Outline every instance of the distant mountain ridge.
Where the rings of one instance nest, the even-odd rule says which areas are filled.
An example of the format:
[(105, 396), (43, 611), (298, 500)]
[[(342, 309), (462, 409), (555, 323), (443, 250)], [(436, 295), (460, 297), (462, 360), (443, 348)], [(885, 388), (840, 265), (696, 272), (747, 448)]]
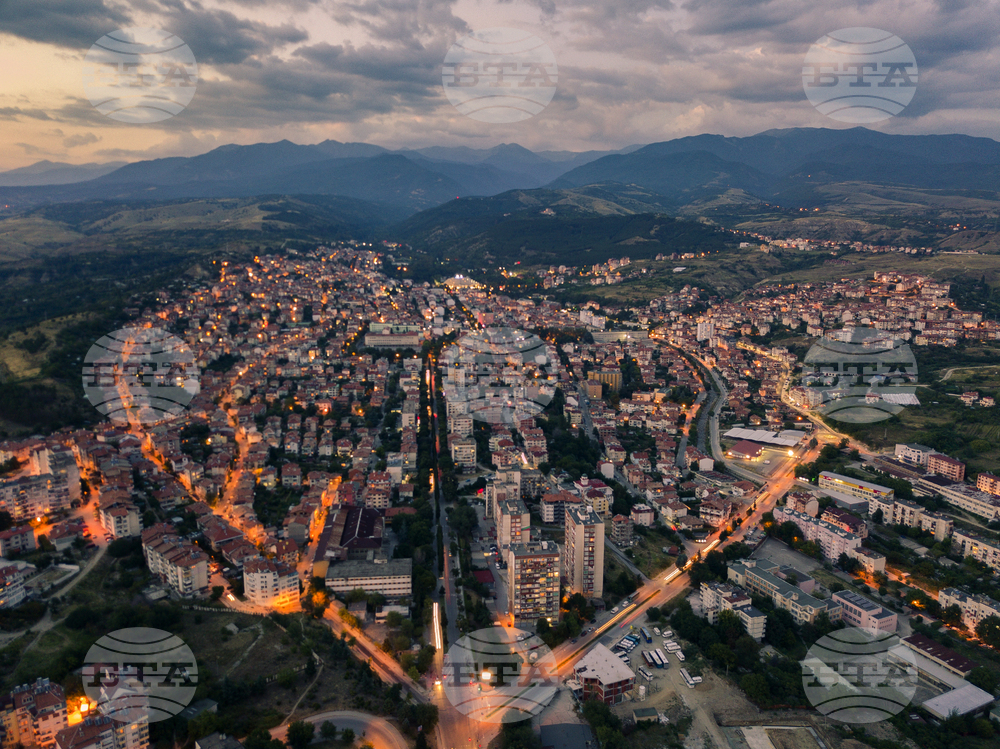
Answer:
[[(736, 201), (811, 207), (835, 204), (844, 189), (823, 192), (831, 186), (854, 184), (913, 188), (918, 191), (1000, 191), (1000, 142), (963, 135), (893, 135), (858, 127), (849, 129), (798, 128), (768, 131), (744, 138), (705, 134), (612, 151), (565, 152), (559, 151), (534, 152), (512, 142), (485, 149), (440, 146), (393, 150), (371, 144), (328, 141), (304, 146), (287, 141), (246, 145), (226, 145), (196, 156), (162, 158), (132, 163), (80, 183), (0, 187), (0, 204), (10, 205), (8, 212), (23, 211), (42, 204), (94, 200), (172, 200), (192, 198), (240, 198), (258, 195), (330, 195), (383, 204), (414, 213), (438, 206), (457, 197), (492, 196), (513, 190), (582, 188), (591, 185), (633, 185), (658, 195), (660, 210), (688, 214), (725, 196), (737, 196)], [(46, 166), (42, 162), (6, 179), (39, 180), (69, 165)], [(927, 197), (915, 195), (918, 204)]]

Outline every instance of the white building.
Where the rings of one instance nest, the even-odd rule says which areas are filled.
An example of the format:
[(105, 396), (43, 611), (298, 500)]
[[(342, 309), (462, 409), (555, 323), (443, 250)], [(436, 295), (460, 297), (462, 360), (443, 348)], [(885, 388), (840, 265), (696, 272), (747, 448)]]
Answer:
[(264, 559), (254, 559), (245, 563), (243, 569), (245, 595), (253, 604), (269, 608), (274, 608), (294, 605), (299, 600), (299, 580), (295, 569), (282, 562)]
[(327, 588), (336, 593), (345, 594), (359, 588), (370, 593), (380, 593), (391, 601), (412, 597), (412, 559), (403, 558), (383, 561), (350, 560), (330, 564), (326, 574)]
[(974, 631), (979, 622), (990, 616), (1000, 617), (1000, 603), (983, 595), (968, 595), (954, 588), (946, 588), (939, 591), (938, 602), (943, 609), (953, 605), (958, 605), (962, 610), (964, 623), (970, 631)]

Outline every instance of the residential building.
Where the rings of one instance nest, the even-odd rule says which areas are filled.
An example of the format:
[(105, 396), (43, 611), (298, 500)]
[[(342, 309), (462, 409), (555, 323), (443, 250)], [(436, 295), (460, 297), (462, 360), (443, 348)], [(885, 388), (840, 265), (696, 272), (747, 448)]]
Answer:
[(698, 508), (699, 516), (706, 524), (714, 528), (718, 528), (725, 525), (732, 513), (733, 505), (731, 501), (720, 497), (715, 499), (705, 499)]
[(157, 524), (145, 530), (141, 536), (144, 556), (151, 573), (158, 577), (179, 595), (183, 597), (198, 595), (207, 591), (209, 581), (208, 570), (209, 556), (197, 546), (179, 538), (171, 524)]
[(519, 499), (509, 499), (498, 502), (497, 507), (498, 513), (496, 518), (497, 540), (500, 547), (512, 544), (521, 543), (530, 540), (530, 514), (524, 502)]
[(604, 549), (605, 526), (603, 519), (589, 508), (572, 506), (566, 510), (564, 552), (564, 570), (567, 581), (567, 587), (573, 592), (582, 594), (587, 598), (601, 598), (603, 593)]
[(1000, 497), (977, 489), (963, 483), (955, 483), (948, 485), (936, 485), (933, 490), (942, 496), (945, 501), (959, 508), (988, 520), (996, 519), (1000, 514)]
[(631, 518), (623, 515), (615, 515), (612, 519), (612, 534), (611, 539), (614, 544), (622, 549), (631, 546), (633, 538), (633, 524)]
[(961, 608), (963, 615), (963, 622), (970, 631), (974, 631), (979, 622), (990, 616), (1000, 617), (1000, 603), (984, 595), (974, 595), (966, 594), (954, 588), (946, 588), (939, 591), (938, 602), (942, 608), (947, 608), (952, 605), (957, 605)]
[(36, 746), (42, 749), (50, 749), (55, 746), (57, 734), (68, 725), (67, 706), (64, 691), (60, 685), (51, 683), (48, 678), (39, 678), (35, 682), (18, 686), (0, 698), (0, 745), (5, 749)]
[(327, 588), (335, 593), (344, 594), (358, 588), (370, 593), (379, 593), (389, 600), (398, 601), (412, 596), (412, 559), (402, 558), (382, 561), (373, 561), (351, 560), (330, 564), (326, 574)]
[(565, 508), (579, 505), (582, 501), (580, 497), (568, 491), (562, 490), (558, 492), (543, 494), (540, 501), (542, 523), (562, 526), (565, 522)]
[(890, 633), (895, 632), (897, 625), (897, 614), (852, 591), (843, 590), (832, 594), (831, 598), (842, 606), (842, 620), (851, 626), (869, 631), (873, 633), (884, 632)]
[(620, 389), (622, 382), (622, 374), (620, 369), (606, 368), (603, 367), (592, 370), (588, 373), (588, 379), (607, 384), (610, 390), (617, 391)]
[(645, 527), (651, 527), (655, 521), (655, 511), (649, 505), (643, 504), (637, 504), (632, 507), (630, 515), (631, 519), (635, 525), (641, 525)]
[(823, 513), (820, 517), (821, 520), (850, 533), (852, 533), (862, 539), (867, 537), (868, 532), (866, 523), (860, 518), (841, 508), (830, 506)]
[(90, 716), (80, 723), (64, 729), (56, 735), (56, 749), (145, 749), (149, 746), (148, 725), (148, 717), (140, 716), (133, 722), (121, 722), (107, 716)]
[(558, 621), (560, 601), (560, 555), (558, 547), (554, 541), (532, 541), (522, 544), (514, 544), (507, 548), (508, 580), (508, 597), (509, 613), (513, 626), (534, 626), (540, 618), (546, 618), (550, 623)]
[(8, 557), (14, 554), (24, 553), (36, 550), (36, 540), (33, 528), (29, 525), (23, 525), (0, 532), (0, 557)]
[(252, 604), (269, 608), (290, 607), (297, 603), (299, 596), (299, 580), (296, 570), (283, 562), (263, 559), (253, 559), (243, 565), (244, 593)]
[(955, 530), (952, 536), (952, 549), (958, 551), (962, 557), (970, 557), (985, 564), (993, 569), (1000, 569), (1000, 543), (989, 541), (970, 531)]
[(815, 518), (819, 512), (819, 508), (818, 499), (812, 494), (805, 492), (789, 492), (786, 496), (786, 507), (808, 515)]
[(773, 512), (776, 523), (793, 522), (798, 526), (806, 540), (817, 542), (821, 547), (824, 557), (836, 561), (842, 553), (850, 555), (862, 545), (860, 537), (828, 522), (791, 510), (787, 507), (776, 507)]
[(130, 500), (113, 499), (106, 503), (102, 501), (100, 508), (100, 515), (101, 523), (107, 533), (115, 539), (137, 536), (141, 533), (141, 524), (138, 509)]
[(597, 699), (608, 705), (615, 705), (623, 702), (634, 687), (635, 676), (631, 668), (603, 644), (598, 643), (574, 665), (575, 678), (582, 684), (584, 699)]
[(705, 582), (701, 583), (701, 593), (702, 609), (709, 624), (716, 624), (720, 612), (725, 610), (732, 611), (739, 618), (747, 633), (758, 642), (763, 639), (766, 627), (766, 615), (752, 606), (751, 598), (746, 592), (735, 586), (724, 583)]
[(806, 593), (798, 587), (788, 582), (779, 575), (779, 565), (768, 559), (762, 558), (731, 563), (728, 569), (728, 579), (738, 585), (748, 589), (753, 593), (768, 597), (776, 606), (788, 610), (798, 623), (815, 621), (816, 617), (825, 612), (833, 623), (841, 620), (842, 608), (836, 601), (818, 599)]
[(470, 437), (456, 437), (458, 438), (449, 439), (451, 455), (454, 465), (459, 467), (475, 469), (477, 462), (477, 444), (475, 439)]
[(966, 467), (964, 463), (948, 456), (936, 453), (929, 455), (927, 462), (927, 471), (932, 474), (939, 475), (950, 479), (956, 482), (960, 482), (964, 480)]
[(983, 472), (977, 475), (977, 479), (976, 486), (978, 490), (996, 496), (1000, 496), (1000, 477), (990, 473)]
[(36, 571), (35, 566), (22, 562), (12, 562), (0, 557), (0, 609), (15, 607), (23, 603), (27, 595), (24, 583), (27, 578)]

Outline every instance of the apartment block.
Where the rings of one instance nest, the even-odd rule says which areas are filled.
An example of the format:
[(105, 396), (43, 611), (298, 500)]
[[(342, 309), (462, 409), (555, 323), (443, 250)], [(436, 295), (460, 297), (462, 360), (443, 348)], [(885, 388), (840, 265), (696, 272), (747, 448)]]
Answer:
[(477, 462), (477, 445), (476, 440), (470, 437), (457, 437), (449, 440), (451, 456), (455, 466), (459, 467), (475, 469)]
[(117, 721), (108, 716), (92, 716), (73, 726), (63, 729), (56, 737), (56, 749), (146, 749), (149, 745), (148, 718), (142, 717), (130, 723)]
[(940, 494), (946, 502), (988, 520), (996, 519), (1000, 514), (1000, 497), (977, 489), (963, 483), (957, 483), (949, 485), (936, 486), (935, 491)]
[[(10, 479), (0, 480), (0, 510), (8, 511), (16, 522), (46, 515), (50, 513), (69, 509), (73, 496), (67, 474), (44, 473), (39, 475), (21, 476)], [(76, 493), (79, 497), (79, 480), (76, 484)]]
[(507, 550), (509, 612), (514, 626), (526, 625), (534, 626), (542, 617), (553, 623), (558, 620), (560, 600), (560, 554), (557, 544), (552, 541), (532, 541), (527, 543), (510, 545)]
[(821, 520), (850, 533), (852, 533), (863, 539), (867, 537), (868, 531), (866, 523), (860, 518), (847, 511), (837, 507), (831, 506), (826, 509), (820, 517)]
[(580, 497), (570, 492), (563, 490), (558, 492), (543, 494), (540, 501), (541, 517), (544, 524), (564, 525), (566, 508), (580, 505), (582, 501)]
[(171, 524), (158, 524), (142, 532), (142, 543), (144, 556), (151, 573), (159, 578), (182, 597), (190, 597), (201, 594), (207, 591), (209, 581), (208, 570), (209, 556), (197, 546), (179, 538)]
[(7, 529), (7, 530), (0, 532), (0, 556), (7, 557), (16, 554), (34, 551), (37, 547), (36, 540), (33, 528), (29, 525), (25, 525)]
[(927, 469), (929, 473), (942, 476), (956, 482), (964, 481), (966, 468), (965, 464), (946, 455), (936, 453), (929, 456), (927, 462)]
[(611, 538), (612, 542), (621, 548), (629, 547), (632, 543), (633, 537), (633, 524), (631, 518), (621, 515), (615, 515), (612, 519), (612, 533)]
[(970, 631), (974, 631), (979, 622), (990, 616), (1000, 617), (1000, 603), (984, 595), (972, 595), (966, 594), (954, 588), (945, 588), (938, 593), (938, 601), (942, 608), (946, 608), (952, 605), (958, 605), (962, 611), (964, 624)]
[(498, 514), (495, 519), (497, 531), (497, 541), (500, 547), (524, 542), (530, 540), (530, 514), (524, 502), (519, 499), (509, 499), (498, 502), (497, 507)]
[(899, 499), (889, 500), (874, 497), (869, 503), (869, 514), (873, 515), (881, 509), (882, 515), (882, 521), (887, 524), (902, 525), (909, 527), (918, 527), (933, 534), (936, 541), (940, 541), (951, 536), (954, 526), (953, 520), (945, 514), (926, 510), (920, 505), (914, 502)]
[(656, 514), (651, 506), (644, 504), (638, 504), (632, 507), (630, 517), (635, 525), (641, 525), (647, 527), (651, 527), (654, 523)]
[(823, 600), (815, 598), (778, 575), (779, 565), (771, 560), (762, 558), (754, 560), (744, 560), (730, 564), (728, 571), (728, 580), (757, 594), (768, 597), (776, 605), (789, 611), (798, 623), (807, 622), (812, 623), (820, 613), (826, 612), (833, 623), (841, 620), (842, 606), (833, 600)]
[(603, 594), (604, 548), (605, 525), (603, 519), (589, 508), (572, 506), (566, 509), (564, 551), (564, 569), (569, 589), (573, 592), (578, 592), (588, 598), (600, 598)]
[(27, 595), (24, 583), (27, 578), (36, 571), (35, 566), (22, 562), (13, 562), (0, 558), (0, 609), (15, 607), (23, 603)]
[(57, 733), (68, 726), (67, 705), (64, 692), (60, 685), (51, 683), (48, 678), (39, 678), (35, 682), (18, 686), (0, 698), (0, 745), (5, 749), (13, 749), (17, 747), (39, 747), (43, 749), (50, 749), (55, 746)]
[(702, 582), (701, 587), (701, 598), (703, 611), (707, 620), (711, 624), (715, 624), (721, 611), (731, 611), (737, 615), (747, 633), (758, 642), (763, 639), (766, 627), (766, 615), (754, 607), (750, 597), (746, 592), (735, 586), (723, 583)]
[(136, 506), (129, 500), (110, 496), (107, 501), (102, 501), (99, 509), (101, 523), (105, 530), (115, 539), (137, 536), (141, 531), (140, 515)]
[(850, 555), (861, 546), (861, 538), (854, 534), (823, 520), (813, 518), (803, 513), (797, 512), (786, 507), (776, 507), (773, 512), (776, 523), (793, 522), (798, 526), (806, 540), (818, 542), (826, 559), (837, 560), (842, 553)]
[(993, 569), (1000, 569), (1000, 544), (985, 539), (970, 531), (956, 530), (952, 537), (952, 548), (959, 551), (963, 557), (971, 557), (985, 564)]
[(842, 620), (851, 626), (866, 630), (874, 633), (881, 632), (894, 633), (897, 626), (897, 614), (852, 591), (843, 590), (832, 594), (831, 598), (842, 606)]
[(805, 492), (791, 492), (786, 495), (786, 507), (808, 515), (815, 518), (819, 512), (819, 506), (818, 499), (812, 494)]
[(269, 608), (293, 606), (299, 599), (299, 581), (296, 569), (282, 562), (263, 559), (253, 559), (243, 565), (244, 589), (246, 597), (254, 604)]
[(979, 491), (1000, 497), (1000, 477), (986, 472), (978, 474), (976, 486)]

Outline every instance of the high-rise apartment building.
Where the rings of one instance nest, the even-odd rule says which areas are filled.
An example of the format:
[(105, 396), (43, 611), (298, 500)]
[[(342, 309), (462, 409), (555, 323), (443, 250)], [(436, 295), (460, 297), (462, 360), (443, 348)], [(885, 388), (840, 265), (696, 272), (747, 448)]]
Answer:
[(588, 598), (600, 598), (603, 594), (604, 544), (605, 527), (603, 519), (590, 508), (581, 506), (568, 506), (565, 511), (565, 539), (564, 544), (565, 570), (568, 587), (573, 593), (580, 593)]
[(540, 618), (544, 618), (553, 623), (558, 620), (560, 600), (560, 554), (557, 544), (552, 541), (532, 541), (524, 544), (513, 544), (507, 549), (509, 613), (515, 626), (524, 625), (534, 626)]

